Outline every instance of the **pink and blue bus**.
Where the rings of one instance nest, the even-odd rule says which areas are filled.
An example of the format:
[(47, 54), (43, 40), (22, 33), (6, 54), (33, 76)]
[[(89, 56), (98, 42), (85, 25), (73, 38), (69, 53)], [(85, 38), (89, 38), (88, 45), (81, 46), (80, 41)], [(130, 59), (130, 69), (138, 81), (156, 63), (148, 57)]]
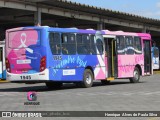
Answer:
[(112, 80), (116, 78), (126, 78), (130, 79), (130, 82), (135, 83), (139, 82), (140, 76), (152, 75), (153, 71), (152, 72), (151, 50), (151, 37), (149, 34), (141, 33), (133, 33), (118, 31), (114, 32), (106, 30), (98, 31), (89, 29), (85, 30), (73, 28), (56, 28), (44, 26), (38, 27), (26, 27), (10, 29), (6, 31), (6, 60), (7, 80), (14, 82), (31, 83), (35, 83), (44, 82), (48, 88), (61, 87), (63, 83), (70, 82), (75, 83), (83, 87), (91, 87), (94, 80), (100, 80), (104, 84), (108, 84)]

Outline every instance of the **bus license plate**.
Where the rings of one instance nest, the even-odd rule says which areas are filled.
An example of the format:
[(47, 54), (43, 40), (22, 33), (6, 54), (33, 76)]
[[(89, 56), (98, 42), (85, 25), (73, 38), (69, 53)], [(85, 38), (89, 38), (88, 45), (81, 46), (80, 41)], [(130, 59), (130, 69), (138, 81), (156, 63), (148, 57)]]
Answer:
[(31, 62), (31, 60), (29, 59), (25, 59), (27, 60), (17, 60), (17, 64), (30, 64)]

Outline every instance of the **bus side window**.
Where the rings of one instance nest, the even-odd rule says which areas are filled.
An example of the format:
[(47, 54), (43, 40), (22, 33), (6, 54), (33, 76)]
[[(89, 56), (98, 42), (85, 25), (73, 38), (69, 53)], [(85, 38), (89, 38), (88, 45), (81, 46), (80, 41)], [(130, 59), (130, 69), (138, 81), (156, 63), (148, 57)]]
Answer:
[(77, 34), (76, 39), (77, 37), (77, 50), (78, 54), (90, 54), (90, 46), (89, 48), (90, 44), (90, 38), (88, 34)]
[(84, 34), (82, 37), (83, 43), (83, 47), (85, 55), (86, 54), (90, 54), (90, 36), (88, 34)]
[(134, 54), (133, 40), (133, 37), (129, 36), (127, 36), (126, 38), (125, 36), (126, 48), (126, 54), (130, 54), (128, 55), (133, 54)]
[(68, 45), (67, 43), (68, 54), (73, 54), (71, 55), (76, 54), (76, 47), (75, 34), (68, 34)]
[(125, 54), (125, 44), (124, 37), (122, 36), (117, 36), (116, 40), (117, 42), (117, 46), (118, 54)]
[(91, 35), (90, 37), (91, 39), (90, 50), (91, 54), (96, 54), (96, 48), (95, 39), (95, 35)]
[(103, 49), (104, 51), (103, 46), (103, 44), (102, 39), (98, 38), (96, 41), (96, 45), (99, 53), (96, 54), (101, 54), (99, 55), (103, 54)]
[(62, 53), (65, 54), (70, 54), (71, 55), (76, 54), (76, 45), (75, 38), (75, 34), (69, 33), (65, 33), (63, 34), (62, 35)]
[(60, 39), (60, 34), (58, 33), (51, 33), (50, 31), (49, 36), (49, 41), (50, 47), (52, 54), (60, 54), (61, 52)]
[(82, 35), (81, 34), (77, 34), (76, 36), (77, 44), (77, 52), (78, 54), (82, 54), (83, 53), (82, 50), (82, 46), (83, 42), (82, 39)]
[(142, 50), (141, 39), (140, 37), (134, 37), (134, 48), (135, 54), (142, 54)]

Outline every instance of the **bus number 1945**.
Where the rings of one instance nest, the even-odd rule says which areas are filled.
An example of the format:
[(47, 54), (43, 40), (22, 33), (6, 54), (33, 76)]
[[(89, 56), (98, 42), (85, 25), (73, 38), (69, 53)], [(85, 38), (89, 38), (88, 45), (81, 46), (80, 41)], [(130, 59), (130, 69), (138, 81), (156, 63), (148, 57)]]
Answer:
[(31, 78), (31, 76), (20, 76), (21, 79), (26, 80), (30, 80)]

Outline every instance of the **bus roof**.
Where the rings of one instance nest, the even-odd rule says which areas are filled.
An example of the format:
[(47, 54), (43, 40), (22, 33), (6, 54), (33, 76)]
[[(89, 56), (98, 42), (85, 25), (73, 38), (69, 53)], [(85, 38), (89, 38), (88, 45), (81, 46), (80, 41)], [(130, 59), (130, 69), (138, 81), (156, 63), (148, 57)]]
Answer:
[(28, 29), (26, 30), (33, 29), (37, 29), (35, 30), (40, 29), (47, 29), (49, 31), (64, 32), (68, 32), (73, 33), (71, 32), (85, 33), (94, 34), (98, 31), (97, 30), (91, 29), (85, 29), (87, 30), (83, 29), (71, 28), (59, 28), (55, 27), (43, 26), (30, 26), (26, 27), (20, 27), (6, 30), (8, 31), (6, 32), (17, 31), (21, 30), (25, 30)]
[[(27, 27), (20, 27), (6, 30), (8, 31), (6, 32), (17, 31), (22, 30), (37, 29), (35, 30), (42, 29), (47, 29), (48, 31), (63, 32), (67, 32), (72, 33), (74, 32), (79, 33), (83, 33), (94, 34), (98, 32), (98, 31), (98, 30), (90, 29), (78, 29), (74, 27), (75, 28), (71, 27), (73, 28), (59, 28), (55, 27), (43, 26), (29, 26)], [(147, 33), (138, 33), (132, 32), (116, 31), (103, 30), (99, 31), (99, 32), (104, 35), (116, 35), (114, 36), (119, 35), (134, 36), (144, 37), (151, 38), (151, 35)]]
[(133, 36), (146, 37), (151, 38), (151, 35), (148, 33), (139, 33), (131, 32), (117, 31), (101, 30), (104, 32), (106, 33), (104, 34), (111, 35), (120, 35)]

